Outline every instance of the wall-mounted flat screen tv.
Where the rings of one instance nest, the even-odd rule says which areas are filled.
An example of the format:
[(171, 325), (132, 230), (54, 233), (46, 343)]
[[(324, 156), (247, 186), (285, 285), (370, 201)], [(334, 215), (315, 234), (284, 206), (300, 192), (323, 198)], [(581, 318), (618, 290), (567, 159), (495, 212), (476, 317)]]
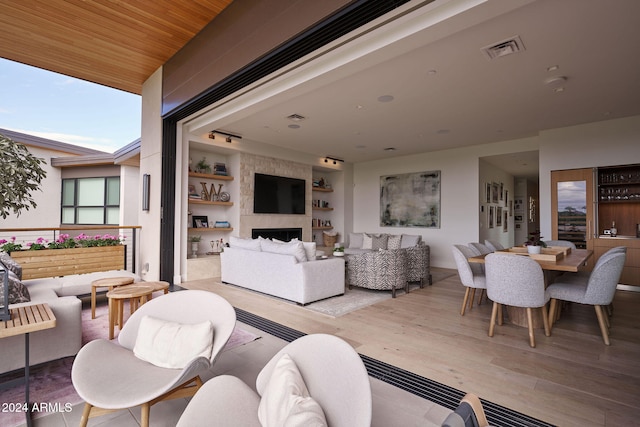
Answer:
[(254, 186), (254, 213), (279, 214), (305, 214), (305, 180), (301, 179), (277, 176), (255, 173)]

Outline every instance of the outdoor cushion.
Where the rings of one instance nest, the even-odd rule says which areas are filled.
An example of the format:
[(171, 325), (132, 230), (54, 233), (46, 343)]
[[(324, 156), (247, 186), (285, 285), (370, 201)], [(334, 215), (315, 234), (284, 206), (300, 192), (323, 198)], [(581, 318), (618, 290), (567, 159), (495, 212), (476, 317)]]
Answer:
[[(30, 302), (31, 300), (29, 292), (27, 288), (21, 281), (16, 274), (9, 270), (8, 273), (8, 304), (15, 304), (19, 303)], [(4, 285), (0, 280), (0, 299), (4, 300)]]
[(319, 404), (310, 396), (306, 385), (297, 366), (290, 356), (284, 353), (277, 362), (265, 389), (258, 408), (258, 417), (263, 427), (298, 426), (327, 426), (327, 422), (323, 411)]
[(21, 265), (14, 260), (10, 255), (4, 252), (0, 252), (0, 261), (11, 271), (17, 276), (19, 280), (22, 280), (22, 269)]
[(181, 369), (185, 367), (193, 360), (199, 357), (210, 358), (213, 344), (213, 326), (210, 320), (194, 324), (185, 324), (164, 320), (149, 316), (145, 316), (141, 319), (133, 351), (136, 357), (160, 367), (176, 369)]

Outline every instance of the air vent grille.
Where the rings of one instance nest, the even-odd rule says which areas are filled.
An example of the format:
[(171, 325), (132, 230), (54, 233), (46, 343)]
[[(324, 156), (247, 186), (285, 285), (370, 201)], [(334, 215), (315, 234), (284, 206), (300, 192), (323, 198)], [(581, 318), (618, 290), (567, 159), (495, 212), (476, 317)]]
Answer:
[(289, 116), (287, 116), (287, 119), (297, 122), (302, 121), (306, 119), (307, 118), (303, 116), (298, 114), (293, 114)]
[(489, 59), (494, 59), (502, 57), (519, 52), (525, 50), (524, 44), (519, 36), (515, 36), (505, 40), (501, 41), (495, 44), (488, 46), (482, 48), (482, 50)]

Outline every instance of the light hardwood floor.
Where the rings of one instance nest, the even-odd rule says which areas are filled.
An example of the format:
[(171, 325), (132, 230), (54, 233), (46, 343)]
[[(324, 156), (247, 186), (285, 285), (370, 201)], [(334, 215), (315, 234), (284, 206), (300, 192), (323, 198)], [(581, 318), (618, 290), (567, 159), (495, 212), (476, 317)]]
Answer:
[(316, 313), (296, 305), (212, 280), (191, 281), (181, 285), (186, 288), (210, 290), (225, 297), (236, 307), (305, 333), (330, 333), (341, 337), (353, 345), (358, 352), (466, 392), (472, 392), (487, 400), (559, 426), (627, 426), (640, 424), (640, 292), (618, 291), (614, 301), (614, 311), (611, 321), (611, 346), (605, 346), (601, 338), (594, 309), (587, 306), (573, 305), (564, 310), (560, 321), (554, 325), (551, 337), (545, 337), (542, 330), (536, 330), (536, 348), (529, 348), (526, 329), (506, 323), (496, 327), (494, 338), (487, 337), (492, 304), (485, 301), (463, 316), (459, 315), (464, 289), (456, 274), (434, 284), (336, 318)]

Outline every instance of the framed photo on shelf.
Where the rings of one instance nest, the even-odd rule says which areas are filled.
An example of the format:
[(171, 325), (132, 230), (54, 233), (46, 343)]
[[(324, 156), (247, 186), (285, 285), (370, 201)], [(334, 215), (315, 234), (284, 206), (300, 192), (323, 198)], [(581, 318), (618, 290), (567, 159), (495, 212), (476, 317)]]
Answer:
[(208, 228), (208, 217), (206, 216), (195, 216), (195, 214), (192, 218), (192, 227), (195, 228)]

